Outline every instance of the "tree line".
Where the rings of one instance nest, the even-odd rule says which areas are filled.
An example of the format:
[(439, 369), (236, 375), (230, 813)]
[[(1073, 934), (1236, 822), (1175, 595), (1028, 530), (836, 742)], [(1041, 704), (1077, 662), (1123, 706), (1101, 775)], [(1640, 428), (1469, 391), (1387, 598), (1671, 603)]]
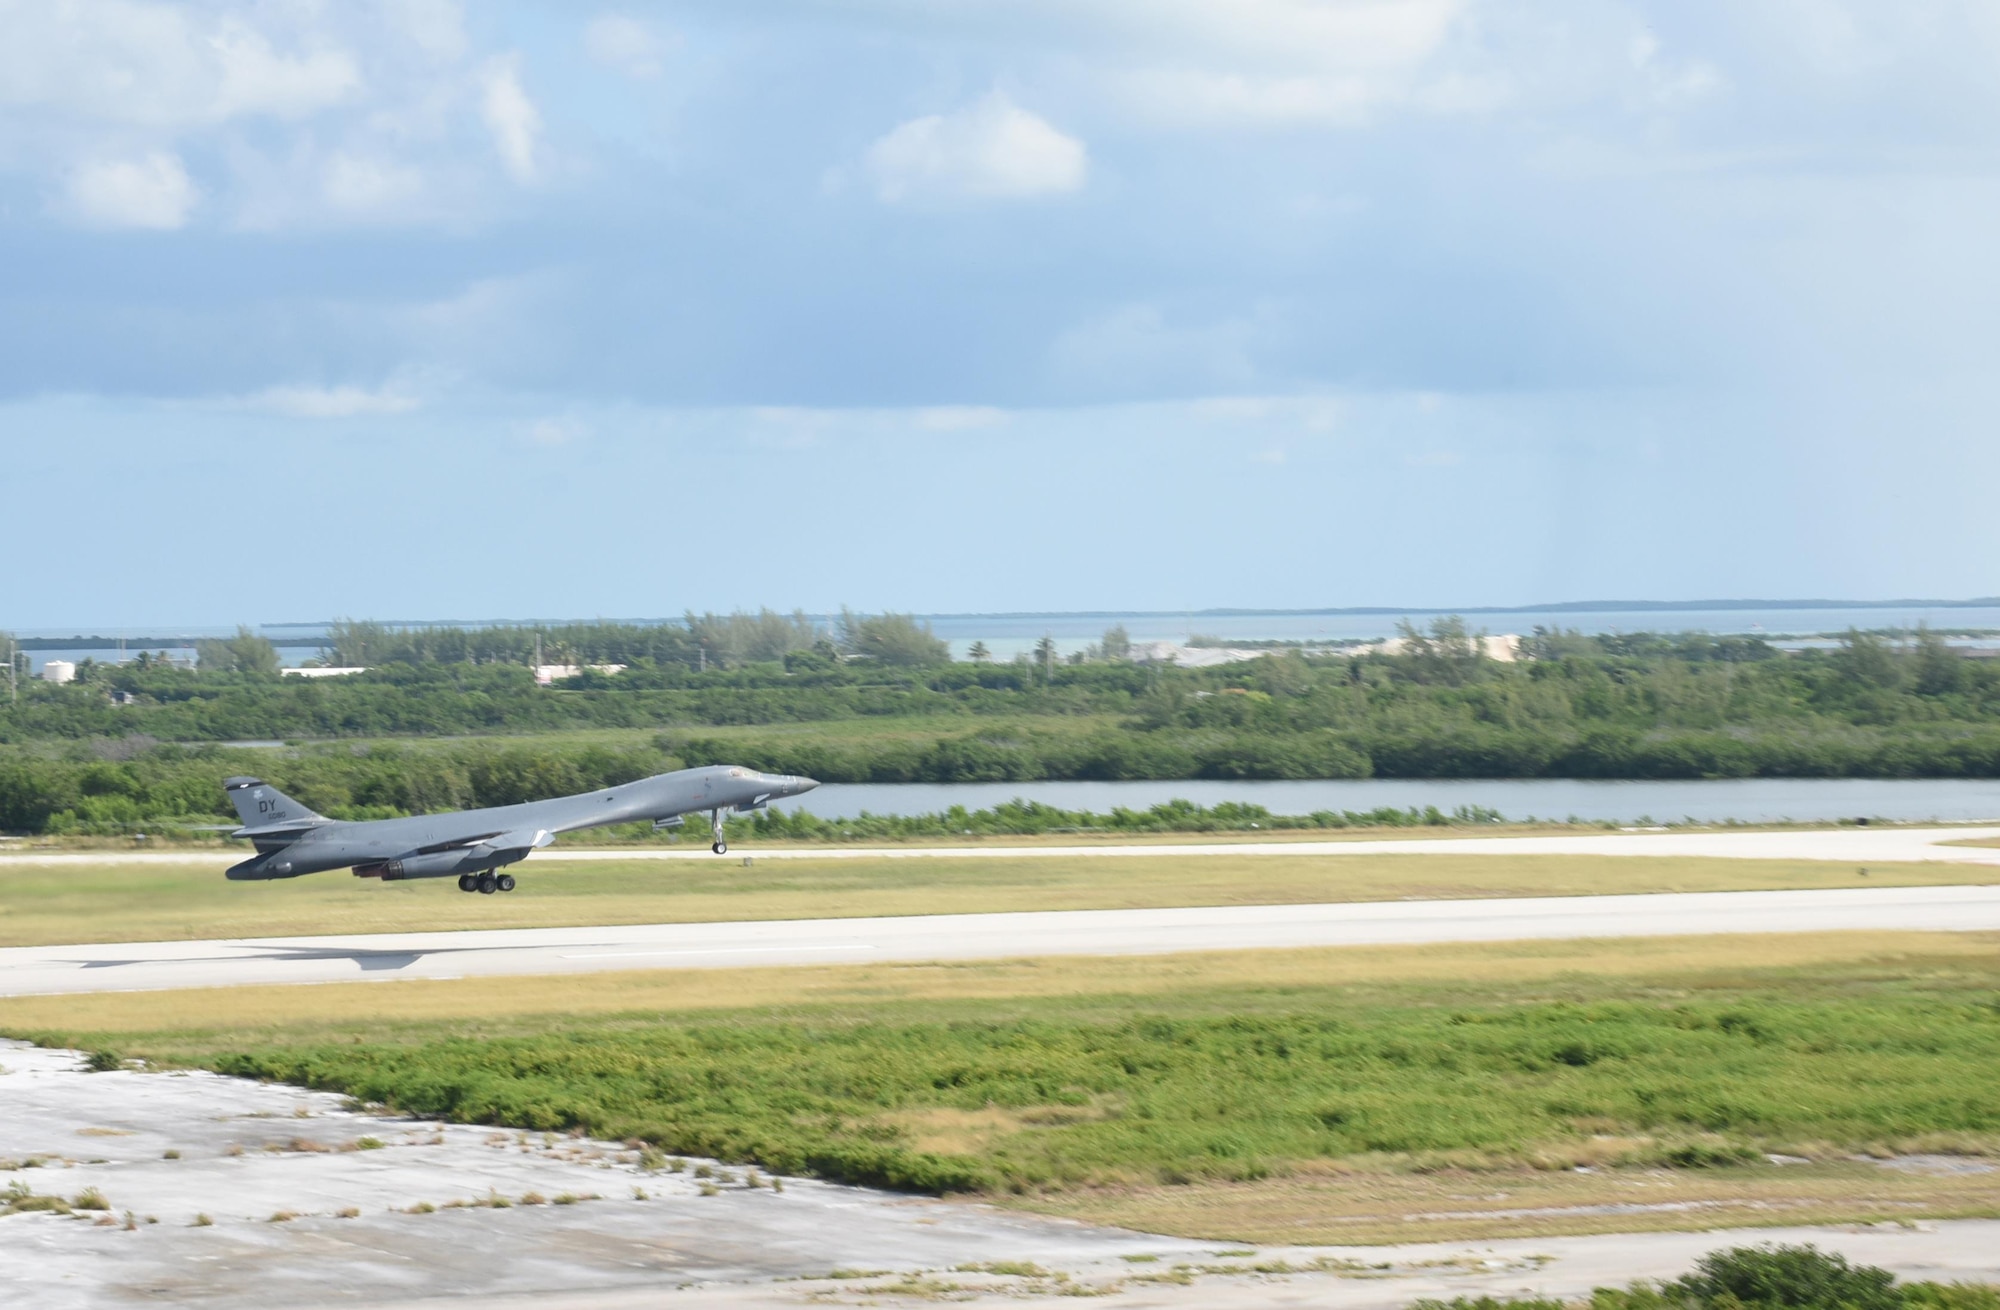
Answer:
[[(1089, 779), (1448, 777), (2000, 777), (2000, 662), (1965, 658), (1928, 632), (1903, 641), (1854, 631), (1829, 648), (1786, 654), (1755, 638), (1644, 634), (1599, 637), (1547, 630), (1529, 635), (1519, 662), (1490, 660), (1463, 625), (1442, 620), (1389, 653), (1331, 656), (1287, 650), (1221, 668), (1179, 669), (1104, 659), (1075, 663), (857, 659), (825, 636), (768, 660), (703, 663), (630, 654), (630, 667), (538, 687), (525, 663), (433, 658), (383, 661), (361, 676), (311, 681), (276, 677), (245, 633), (193, 670), (157, 661), (83, 667), (74, 685), (23, 684), (18, 704), (0, 704), (0, 762), (12, 800), (0, 802), (0, 828), (39, 832), (56, 813), (110, 823), (125, 785), (45, 796), (33, 779), (94, 778), (97, 765), (144, 772), (148, 761), (184, 759), (198, 743), (490, 736), (545, 787), (510, 790), (468, 765), (404, 784), (405, 768), (369, 764), (342, 803), (405, 812), (490, 802), (489, 796), (557, 794), (575, 780), (622, 781), (617, 772), (535, 734), (582, 729), (638, 729), (620, 767), (733, 762), (839, 782), (933, 782)], [(187, 810), (139, 802), (131, 816), (208, 811), (212, 797)], [(924, 635), (912, 620), (886, 630)], [(841, 642), (861, 642), (862, 621)]]

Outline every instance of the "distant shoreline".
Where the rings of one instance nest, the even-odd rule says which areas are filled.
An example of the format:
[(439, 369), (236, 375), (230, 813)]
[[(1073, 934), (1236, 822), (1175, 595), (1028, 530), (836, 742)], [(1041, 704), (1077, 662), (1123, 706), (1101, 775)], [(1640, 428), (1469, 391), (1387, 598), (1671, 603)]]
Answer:
[[(1473, 615), (1726, 612), (1761, 610), (1796, 611), (1830, 610), (1961, 609), (2000, 607), (2000, 596), (1963, 599), (1912, 598), (1873, 600), (1800, 599), (1596, 600), (1509, 606), (1370, 606), (1303, 608), (1252, 608), (1222, 607), (1182, 610), (987, 611), (921, 613), (913, 616), (927, 622), (979, 620), (1129, 620), (1274, 617), (1278, 618)], [(221, 629), (202, 628), (170, 636), (44, 635), (17, 636), (23, 650), (151, 649), (188, 647), (197, 639), (223, 634)], [(652, 626), (682, 622), (679, 617), (577, 620), (572, 618), (381, 620), (382, 626), (393, 629), (563, 626), (583, 622)], [(318, 647), (333, 620), (260, 624), (256, 630), (280, 647)], [(818, 614), (807, 617), (830, 624), (838, 615)]]

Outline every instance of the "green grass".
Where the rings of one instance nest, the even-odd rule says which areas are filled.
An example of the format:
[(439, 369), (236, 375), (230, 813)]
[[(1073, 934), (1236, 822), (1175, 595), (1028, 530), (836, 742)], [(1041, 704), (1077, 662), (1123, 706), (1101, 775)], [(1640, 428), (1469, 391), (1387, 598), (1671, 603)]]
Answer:
[[(1435, 977), (1383, 984), (1321, 985), (1300, 981), (973, 999), (766, 1005), (757, 1009), (522, 1015), (494, 1025), (442, 1018), (386, 1024), (358, 1012), (349, 1025), (91, 1033), (88, 1045), (337, 1090), (425, 1115), (541, 1130), (570, 1128), (796, 1173), (924, 1190), (1041, 1193), (1182, 1184), (1238, 1185), (1338, 1168), (1413, 1170), (1661, 1166), (1693, 1173), (1760, 1164), (1766, 1150), (1832, 1161), (1866, 1150), (1990, 1150), (2000, 1143), (2000, 959), (1944, 950), (1884, 960), (1614, 977), (1567, 975), (1512, 982)], [(68, 1044), (77, 1034), (7, 1022), (9, 1029)]]

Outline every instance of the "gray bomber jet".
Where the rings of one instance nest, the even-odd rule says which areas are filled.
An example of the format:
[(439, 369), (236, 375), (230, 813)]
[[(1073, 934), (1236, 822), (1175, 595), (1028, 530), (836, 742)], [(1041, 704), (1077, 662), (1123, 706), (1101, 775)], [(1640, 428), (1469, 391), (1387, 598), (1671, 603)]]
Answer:
[(735, 766), (710, 766), (660, 775), (585, 794), (499, 807), (396, 819), (354, 822), (328, 819), (255, 777), (231, 777), (223, 784), (243, 824), (230, 835), (250, 840), (260, 854), (227, 870), (230, 880), (269, 880), (343, 868), (385, 881), (455, 876), (462, 892), (512, 891), (515, 878), (495, 871), (549, 845), (558, 833), (621, 823), (652, 821), (656, 829), (682, 826), (686, 814), (708, 812), (713, 835), (712, 851), (726, 854), (723, 815), (756, 811), (772, 800), (800, 795), (819, 785), (810, 778), (768, 775)]

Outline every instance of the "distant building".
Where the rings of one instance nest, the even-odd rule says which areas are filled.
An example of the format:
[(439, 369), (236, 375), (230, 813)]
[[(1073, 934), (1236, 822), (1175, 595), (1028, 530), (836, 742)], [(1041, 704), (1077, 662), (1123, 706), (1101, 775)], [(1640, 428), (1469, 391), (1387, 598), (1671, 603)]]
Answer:
[(40, 676), (44, 681), (56, 684), (67, 684), (75, 678), (77, 665), (73, 662), (61, 660), (48, 660), (43, 666)]
[[(1495, 662), (1516, 662), (1523, 658), (1520, 651), (1520, 636), (1512, 634), (1478, 636), (1484, 657)], [(1346, 649), (1342, 654), (1361, 655), (1375, 654), (1395, 656), (1407, 653), (1409, 644), (1406, 638), (1396, 637)]]
[(1128, 656), (1132, 662), (1144, 664), (1171, 664), (1184, 668), (1203, 668), (1251, 660), (1276, 652), (1267, 650), (1200, 646), (1190, 647), (1167, 641), (1132, 643)]
[(562, 665), (543, 665), (535, 667), (535, 679), (539, 685), (548, 685), (554, 681), (577, 676), (586, 669), (610, 676), (622, 671), (628, 666), (621, 664), (600, 664), (584, 666), (566, 664)]
[(367, 672), (368, 668), (364, 666), (339, 666), (337, 667), (288, 667), (280, 670), (282, 675), (287, 676), (310, 678), (322, 678), (354, 675)]

